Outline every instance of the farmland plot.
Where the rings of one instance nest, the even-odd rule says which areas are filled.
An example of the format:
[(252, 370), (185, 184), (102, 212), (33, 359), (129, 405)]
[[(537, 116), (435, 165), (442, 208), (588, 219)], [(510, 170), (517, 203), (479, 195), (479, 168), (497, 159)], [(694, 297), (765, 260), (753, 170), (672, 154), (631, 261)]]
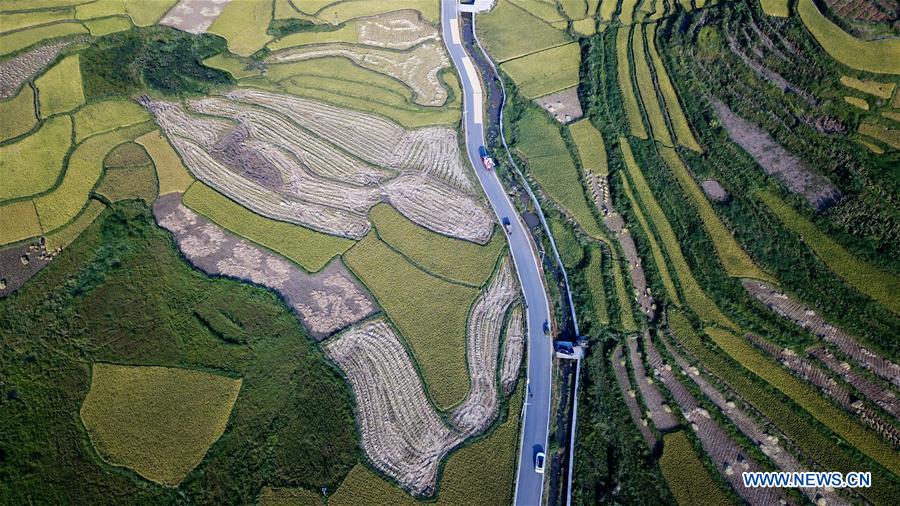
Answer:
[(500, 374), (500, 383), (506, 395), (510, 394), (518, 377), (525, 346), (525, 327), (523, 319), (523, 311), (521, 306), (517, 306), (513, 308), (507, 323), (502, 359), (502, 364)]
[(48, 25), (38, 26), (15, 32), (8, 33), (0, 35), (0, 56), (12, 53), (39, 43), (46, 39), (60, 38), (72, 35), (77, 35), (85, 34), (89, 31), (80, 23), (66, 21)]
[(438, 40), (438, 32), (436, 28), (423, 20), (418, 11), (412, 10), (400, 10), (358, 20), (357, 25), (358, 43), (368, 45), (396, 49), (405, 50), (429, 40)]
[(659, 389), (652, 378), (648, 377), (643, 362), (642, 354), (637, 350), (638, 342), (637, 337), (631, 336), (626, 339), (629, 352), (629, 359), (634, 375), (634, 380), (640, 392), (650, 418), (658, 430), (662, 432), (669, 431), (679, 426), (679, 422), (672, 413), (672, 409), (667, 405)]
[(0, 117), (4, 118), (0, 126), (0, 142), (6, 141), (23, 134), (27, 132), (36, 126), (38, 121), (36, 114), (34, 103), (34, 89), (30, 86), (25, 86), (21, 90), (14, 98), (0, 102)]
[(407, 51), (401, 52), (393, 50), (370, 48), (345, 44), (320, 44), (288, 49), (276, 52), (267, 58), (266, 62), (271, 64), (286, 63), (326, 57), (338, 56), (346, 58), (363, 67), (398, 79), (413, 91), (415, 103), (427, 106), (441, 106), (446, 102), (448, 94), (438, 78), (441, 70), (450, 66), (450, 62), (441, 44), (435, 41), (426, 41)]
[(618, 385), (624, 399), (633, 422), (636, 425), (648, 446), (651, 450), (656, 447), (658, 440), (644, 417), (638, 401), (636, 397), (636, 393), (632, 386), (626, 367), (626, 361), (623, 352), (622, 345), (618, 344), (614, 349), (611, 355), (612, 364)]
[(70, 38), (52, 41), (32, 48), (0, 63), (0, 100), (4, 100), (13, 96), (22, 84), (39, 72), (56, 58), (60, 51), (72, 44), (87, 40), (84, 36)]
[(158, 24), (169, 26), (194, 34), (204, 33), (215, 21), (230, 0), (180, 0), (178, 4), (173, 7), (159, 20)]
[(84, 103), (80, 69), (80, 55), (76, 54), (63, 59), (44, 74), (35, 80), (35, 85), (38, 91), (41, 118), (46, 118), (56, 113), (67, 112)]
[(503, 319), (508, 309), (517, 298), (519, 292), (509, 257), (505, 257), (502, 262), (498, 272), (488, 287), (484, 289), (472, 308), (467, 327), (467, 360), (470, 377), (470, 388), (466, 400), (449, 415), (451, 423), (464, 434), (473, 435), (485, 431), (497, 416), (498, 404), (497, 368)]
[(0, 188), (0, 201), (37, 194), (53, 187), (63, 168), (63, 160), (69, 150), (72, 133), (72, 123), (69, 116), (59, 116), (46, 121), (30, 135), (10, 144), (0, 147), (0, 178), (4, 182)]
[(455, 432), (443, 422), (427, 398), (421, 381), (406, 350), (389, 324), (384, 319), (377, 319), (352, 328), (324, 346), (325, 353), (343, 370), (351, 385), (357, 401), (357, 421), (366, 455), (375, 467), (417, 495), (429, 495), (435, 490), (439, 462), (451, 449), (464, 440), (463, 436)]
[(272, 289), (281, 295), (314, 338), (321, 339), (378, 311), (374, 301), (339, 261), (335, 261), (315, 275), (309, 275), (281, 257), (228, 233), (218, 226), (204, 219), (180, 203), (181, 195), (176, 192), (160, 197), (154, 205), (154, 214), (160, 226), (172, 232), (182, 252), (189, 262), (208, 274), (225, 276), (247, 281)]

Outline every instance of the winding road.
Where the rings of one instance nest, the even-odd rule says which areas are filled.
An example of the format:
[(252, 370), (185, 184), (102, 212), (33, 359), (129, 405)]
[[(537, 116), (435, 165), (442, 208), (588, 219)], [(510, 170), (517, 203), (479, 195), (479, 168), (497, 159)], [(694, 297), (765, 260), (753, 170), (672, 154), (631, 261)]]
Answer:
[(525, 225), (521, 220), (496, 173), (484, 169), (479, 154), (479, 147), (484, 144), (483, 105), (483, 87), (475, 66), (463, 47), (459, 22), (458, 0), (442, 0), (442, 31), (445, 44), (459, 73), (464, 93), (464, 134), (468, 157), (499, 221), (508, 216), (510, 222), (509, 245), (525, 299), (527, 310), (527, 358), (528, 393), (524, 407), (514, 503), (518, 505), (535, 506), (541, 504), (544, 475), (534, 471), (534, 456), (539, 451), (547, 451), (551, 386), (552, 339), (543, 332), (544, 321), (550, 321), (550, 310), (538, 257)]

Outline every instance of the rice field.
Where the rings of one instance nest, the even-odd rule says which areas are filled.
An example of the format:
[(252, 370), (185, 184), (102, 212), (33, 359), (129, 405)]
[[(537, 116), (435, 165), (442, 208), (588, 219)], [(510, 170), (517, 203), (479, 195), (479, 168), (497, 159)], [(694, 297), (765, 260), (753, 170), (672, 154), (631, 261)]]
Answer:
[[(123, 1), (128, 15), (132, 20), (136, 26), (149, 26), (155, 24), (170, 8), (176, 4), (179, 0), (156, 0), (152, 1)], [(238, 1), (237, 3), (258, 3), (256, 2), (242, 2)]]
[(32, 134), (13, 143), (0, 147), (0, 178), (4, 183), (0, 187), (0, 201), (33, 195), (49, 190), (54, 186), (63, 169), (63, 160), (70, 148), (70, 141), (72, 134), (72, 122), (69, 116), (65, 115), (49, 119)]
[(872, 80), (864, 80), (851, 76), (844, 75), (840, 77), (840, 82), (845, 86), (885, 100), (890, 100), (896, 85), (894, 82), (883, 82)]
[(616, 254), (612, 258), (613, 264), (612, 268), (621, 326), (627, 332), (634, 332), (638, 330), (638, 326), (634, 316), (634, 312), (632, 303), (633, 297), (629, 295), (624, 275), (625, 263), (620, 260)]
[(85, 2), (75, 6), (75, 18), (79, 20), (84, 20), (108, 17), (113, 15), (128, 14), (125, 2), (113, 0), (101, 0), (99, 1)]
[(694, 277), (688, 265), (676, 236), (662, 208), (656, 200), (647, 182), (639, 168), (626, 138), (621, 137), (619, 141), (628, 174), (634, 186), (640, 201), (647, 210), (649, 216), (679, 280), (682, 294), (686, 305), (704, 321), (712, 323), (717, 323), (726, 327), (734, 328), (734, 324), (721, 311), (710, 297), (703, 290)]
[(515, 149), (526, 159), (527, 172), (539, 182), (543, 193), (569, 213), (587, 234), (597, 238), (604, 236), (591, 210), (588, 202), (582, 190), (581, 178), (556, 124), (537, 108), (527, 108), (519, 122), (519, 139)]
[[(605, 266), (602, 252), (599, 247), (595, 246), (588, 247), (588, 256), (589, 260), (585, 272), (586, 280), (591, 299), (591, 306), (594, 323), (605, 326), (610, 323), (607, 304), (607, 296), (604, 289), (603, 271)], [(615, 266), (611, 268), (615, 271)]]
[(900, 58), (895, 57), (900, 53), (900, 38), (887, 38), (869, 41), (858, 39), (847, 33), (828, 19), (821, 13), (812, 0), (798, 0), (796, 9), (803, 23), (826, 52), (838, 62), (854, 69), (874, 73), (900, 75)]
[(533, 99), (569, 88), (579, 83), (580, 57), (580, 47), (576, 42), (542, 50), (520, 57), (507, 60), (499, 66), (516, 84), (520, 93), (526, 98)]
[(65, 226), (46, 235), (45, 246), (48, 251), (52, 251), (66, 248), (106, 209), (106, 205), (95, 199), (90, 199), (79, 215), (71, 222)]
[(859, 132), (881, 142), (895, 150), (900, 150), (900, 130), (889, 128), (883, 125), (868, 122), (859, 124)]
[(158, 195), (156, 174), (151, 164), (140, 167), (133, 167), (110, 169), (106, 170), (98, 185), (94, 191), (112, 202), (129, 199), (140, 199), (150, 206)]
[(29, 11), (6, 13), (0, 14), (0, 32), (6, 33), (32, 27), (33, 26), (48, 24), (69, 20), (74, 17), (74, 11), (71, 7), (44, 11)]
[(764, 13), (770, 16), (782, 17), (784, 18), (788, 17), (790, 13), (789, 4), (789, 0), (759, 0)]
[[(478, 295), (478, 289), (448, 282), (430, 275), (411, 264), (371, 233), (344, 254), (344, 261), (374, 295), (410, 348), (432, 399), (439, 409), (447, 409), (463, 401), (469, 389), (469, 379), (466, 364), (466, 331), (469, 309)], [(442, 297), (435, 297), (438, 292)]]
[(55, 38), (78, 34), (85, 34), (89, 32), (82, 24), (74, 22), (61, 22), (48, 25), (38, 26), (15, 32), (0, 35), (0, 56), (12, 53), (30, 46), (47, 39)]
[[(496, 5), (492, 11), (478, 16), (477, 26), (479, 37), (495, 62), (502, 62), (534, 53), (549, 48), (566, 44), (569, 40), (565, 33), (531, 14), (517, 5), (511, 0), (498, 0)], [(527, 38), (521, 35), (528, 34)]]
[(0, 204), (0, 245), (5, 245), (41, 235), (41, 229), (36, 210), (31, 200), (24, 200), (6, 204)]
[(851, 418), (843, 411), (828, 401), (807, 382), (795, 377), (777, 363), (759, 352), (750, 342), (727, 331), (709, 327), (705, 332), (722, 350), (744, 367), (786, 395), (820, 422), (877, 462), (895, 474), (900, 474), (900, 458), (890, 444)]
[(617, 77), (620, 91), (631, 135), (643, 139), (647, 139), (648, 135), (644, 125), (631, 76), (629, 43), (630, 37), (628, 27), (622, 26), (617, 29), (616, 35)]
[(46, 118), (54, 114), (68, 112), (84, 103), (84, 97), (82, 88), (79, 55), (75, 54), (65, 58), (51, 68), (34, 82), (38, 92), (41, 118)]
[(701, 504), (714, 505), (720, 505), (731, 504), (732, 501), (713, 478), (683, 430), (663, 436), (663, 450), (660, 459), (660, 468), (668, 486), (676, 500), (679, 506), (688, 506)]
[(159, 194), (163, 195), (174, 192), (185, 192), (195, 180), (187, 171), (178, 155), (162, 134), (158, 130), (139, 137), (134, 141), (144, 147), (152, 159), (157, 175), (158, 180)]
[(117, 32), (131, 29), (132, 25), (128, 18), (121, 16), (113, 16), (104, 18), (87, 20), (83, 23), (88, 29), (91, 35), (97, 37)]
[(853, 106), (862, 110), (869, 110), (869, 105), (867, 101), (862, 98), (850, 96), (844, 96), (843, 99), (845, 102)]
[(440, 19), (440, 4), (432, 0), (344, 0), (339, 2), (332, 2), (315, 13), (316, 17), (322, 21), (334, 25), (338, 25), (352, 19), (371, 16), (397, 10), (410, 9), (418, 11), (425, 20), (436, 25)]
[(149, 480), (168, 486), (177, 486), (191, 470), (199, 464), (210, 447), (224, 432), (233, 406), (241, 388), (242, 380), (192, 370), (150, 366), (131, 366), (95, 363), (92, 368), (91, 387), (81, 409), (81, 418), (95, 448), (106, 462), (131, 469)]
[(646, 112), (652, 136), (663, 145), (669, 147), (673, 146), (673, 141), (668, 128), (662, 107), (657, 97), (652, 73), (645, 52), (644, 43), (643, 24), (637, 24), (632, 29), (630, 58), (634, 65), (636, 81), (644, 111)]
[(600, 133), (593, 125), (589, 119), (583, 119), (567, 126), (577, 149), (583, 170), (591, 172), (601, 177), (606, 177), (609, 172), (607, 162), (607, 155), (605, 145), (602, 137)]
[(74, 113), (75, 142), (78, 143), (95, 134), (108, 132), (119, 128), (149, 121), (151, 117), (144, 108), (132, 101), (120, 99), (112, 99), (86, 105)]
[(18, 94), (13, 98), (6, 101), (0, 102), (0, 118), (4, 118), (0, 125), (0, 143), (23, 134), (35, 127), (38, 121), (36, 115), (34, 104), (34, 91), (30, 84), (22, 87)]
[(475, 286), (482, 286), (493, 271), (500, 253), (505, 245), (504, 236), (496, 226), (489, 243), (483, 246), (434, 233), (410, 221), (388, 204), (378, 204), (370, 212), (369, 217), (373, 224), (379, 239), (396, 250), (429, 273), (454, 281)]
[(655, 37), (657, 24), (649, 24), (646, 29), (647, 47), (655, 76), (656, 76), (657, 88), (663, 98), (664, 106), (671, 124), (672, 129), (678, 144), (699, 153), (704, 151), (697, 141), (683, 110), (675, 89), (657, 49)]
[(118, 145), (145, 133), (151, 128), (149, 124), (141, 124), (92, 137), (77, 146), (71, 155), (61, 182), (51, 192), (36, 198), (35, 203), (44, 233), (58, 229), (77, 216), (87, 201), (89, 195), (99, 180), (103, 170), (103, 162), (108, 152)]
[(228, 41), (228, 48), (231, 52), (241, 56), (249, 56), (265, 46), (273, 38), (266, 33), (273, 14), (272, 2), (256, 1), (244, 1), (236, 0), (228, 3), (220, 15), (207, 31), (221, 36)]
[(770, 191), (759, 191), (757, 196), (788, 230), (799, 236), (808, 247), (836, 274), (856, 289), (874, 300), (896, 314), (900, 314), (900, 300), (897, 296), (900, 291), (900, 277), (892, 273), (887, 273), (868, 263), (857, 258), (850, 252), (819, 229), (816, 225), (800, 214)]
[(742, 247), (737, 242), (734, 236), (716, 212), (695, 181), (686, 165), (676, 151), (671, 148), (659, 147), (658, 151), (662, 159), (673, 173), (679, 184), (698, 214), (712, 242), (719, 260), (730, 276), (740, 278), (752, 278), (774, 282), (772, 277), (757, 266)]
[(201, 182), (195, 182), (183, 197), (184, 204), (193, 210), (233, 233), (276, 252), (293, 261), (309, 272), (317, 272), (336, 256), (342, 254), (353, 245), (353, 241), (319, 233), (296, 225), (263, 217), (234, 202)]

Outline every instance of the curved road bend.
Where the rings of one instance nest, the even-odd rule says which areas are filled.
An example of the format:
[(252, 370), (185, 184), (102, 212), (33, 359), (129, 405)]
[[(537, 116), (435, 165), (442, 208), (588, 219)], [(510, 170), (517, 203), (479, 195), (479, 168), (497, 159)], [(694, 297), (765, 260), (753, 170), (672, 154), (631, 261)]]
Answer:
[(526, 229), (496, 174), (483, 168), (479, 155), (479, 146), (484, 145), (483, 106), (482, 86), (475, 66), (463, 48), (459, 25), (458, 0), (442, 0), (442, 31), (445, 44), (460, 76), (464, 92), (464, 133), (468, 157), (499, 221), (504, 217), (510, 217), (511, 233), (507, 236), (527, 307), (527, 358), (528, 394), (525, 401), (515, 493), (515, 505), (538, 506), (541, 502), (544, 475), (534, 472), (534, 456), (537, 451), (547, 451), (550, 406), (552, 347), (551, 339), (544, 334), (543, 323), (550, 320), (550, 310), (537, 255)]

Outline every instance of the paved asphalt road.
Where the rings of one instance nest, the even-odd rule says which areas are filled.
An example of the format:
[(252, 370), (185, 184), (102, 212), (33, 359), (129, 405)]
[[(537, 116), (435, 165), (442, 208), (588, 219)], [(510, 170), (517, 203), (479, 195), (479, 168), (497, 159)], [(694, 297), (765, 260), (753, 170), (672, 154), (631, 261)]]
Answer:
[(458, 0), (442, 0), (442, 28), (444, 40), (452, 59), (460, 74), (464, 92), (464, 126), (468, 156), (498, 219), (509, 217), (512, 230), (508, 238), (513, 258), (522, 286), (527, 307), (528, 337), (528, 392), (526, 402), (516, 482), (515, 505), (538, 506), (541, 502), (544, 475), (534, 472), (534, 456), (539, 451), (546, 451), (549, 425), (551, 379), (552, 341), (543, 332), (544, 322), (550, 320), (550, 310), (535, 250), (523, 222), (519, 218), (499, 179), (494, 172), (485, 170), (479, 156), (479, 148), (484, 142), (484, 131), (482, 121), (482, 85), (473, 63), (465, 53), (459, 31), (458, 16)]

